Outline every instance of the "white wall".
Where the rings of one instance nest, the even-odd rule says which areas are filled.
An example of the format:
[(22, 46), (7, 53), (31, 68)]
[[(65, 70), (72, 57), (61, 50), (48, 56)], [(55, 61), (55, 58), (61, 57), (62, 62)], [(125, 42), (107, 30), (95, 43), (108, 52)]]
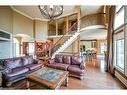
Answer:
[(88, 48), (92, 48), (92, 42), (90, 41), (82, 41), (81, 40), (80, 45), (85, 45), (86, 50)]

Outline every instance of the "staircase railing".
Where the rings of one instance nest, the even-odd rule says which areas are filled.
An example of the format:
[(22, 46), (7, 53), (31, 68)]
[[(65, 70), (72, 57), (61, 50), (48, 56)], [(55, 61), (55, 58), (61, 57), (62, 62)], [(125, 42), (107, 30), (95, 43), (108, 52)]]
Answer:
[[(69, 29), (66, 33), (66, 34), (63, 34), (61, 38), (52, 46), (51, 51), (51, 56), (52, 56), (54, 52), (58, 50), (60, 46), (61, 47), (75, 32), (76, 34), (77, 24), (79, 23), (75, 22)], [(69, 35), (66, 35), (67, 33)]]

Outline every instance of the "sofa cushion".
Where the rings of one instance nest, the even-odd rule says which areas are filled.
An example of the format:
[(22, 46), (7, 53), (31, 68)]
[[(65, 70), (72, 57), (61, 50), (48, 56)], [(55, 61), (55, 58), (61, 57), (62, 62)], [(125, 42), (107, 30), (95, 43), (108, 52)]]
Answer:
[(61, 55), (56, 55), (55, 58), (55, 62), (59, 63), (63, 63), (63, 56)]
[(30, 64), (25, 66), (28, 68), (30, 69), (28, 70), (33, 70), (39, 68), (40, 68), (44, 65), (42, 64)]
[(20, 57), (19, 59), (11, 60), (6, 60), (5, 65), (6, 67), (11, 69), (19, 67), (23, 66), (22, 65), (22, 61)]
[(63, 63), (66, 64), (71, 64), (71, 57), (69, 55), (65, 55), (64, 57), (63, 55)]
[(80, 66), (76, 65), (71, 65), (68, 67), (68, 71), (71, 73), (78, 75), (82, 75), (84, 71), (85, 70), (80, 69)]
[(24, 57), (23, 60), (23, 64), (26, 65), (33, 63), (33, 57), (31, 56), (27, 56), (29, 57)]
[(5, 76), (5, 78), (6, 82), (11, 82), (16, 80), (20, 78), (24, 78), (24, 77), (28, 72), (24, 73), (22, 73), (22, 74), (11, 77)]
[(83, 62), (83, 58), (80, 56), (72, 56), (71, 61), (72, 61), (71, 64), (74, 65), (79, 65)]
[(25, 67), (18, 67), (20, 68), (16, 68), (12, 69), (12, 72), (7, 74), (6, 77), (8, 78), (12, 77), (25, 73), (29, 71), (29, 69)]
[(62, 70), (66, 70), (67, 71), (68, 66), (69, 68), (69, 64), (64, 64), (54, 63), (52, 64), (48, 64), (48, 67), (54, 68)]

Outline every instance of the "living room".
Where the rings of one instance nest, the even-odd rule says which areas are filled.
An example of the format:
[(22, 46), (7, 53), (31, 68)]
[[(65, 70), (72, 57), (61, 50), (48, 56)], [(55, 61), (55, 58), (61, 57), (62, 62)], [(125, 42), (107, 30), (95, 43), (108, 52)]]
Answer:
[[(124, 38), (126, 43), (126, 30), (126, 22), (123, 23), (122, 21), (126, 19), (126, 11), (127, 7), (125, 6), (94, 5), (93, 6), (87, 5), (60, 5), (56, 6), (48, 5), (43, 6), (35, 5), (27, 5), (23, 6), (14, 5), (4, 6), (0, 6), (0, 66), (0, 70), (1, 77), (0, 88), (3, 89), (40, 89), (89, 89), (126, 89), (126, 72), (127, 68), (126, 64), (126, 48), (122, 48), (127, 46), (125, 42), (123, 47), (123, 40), (119, 40)], [(124, 10), (124, 18), (119, 24), (115, 26), (115, 31), (112, 35), (112, 24), (117, 22), (117, 16), (114, 21), (115, 13), (115, 6), (117, 12)], [(59, 17), (52, 16), (51, 12), (54, 8), (58, 8), (56, 15), (59, 13)], [(49, 12), (46, 16), (43, 12)], [(119, 47), (118, 52), (114, 51), (118, 49), (116, 48)], [(47, 8), (46, 11), (43, 10)], [(125, 62), (122, 61), (125, 60)]]

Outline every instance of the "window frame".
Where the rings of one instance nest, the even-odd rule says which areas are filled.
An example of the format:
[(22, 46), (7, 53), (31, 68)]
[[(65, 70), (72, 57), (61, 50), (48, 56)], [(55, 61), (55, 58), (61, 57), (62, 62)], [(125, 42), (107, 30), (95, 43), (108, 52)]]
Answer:
[(115, 47), (116, 47), (116, 51), (115, 49), (116, 53), (116, 56), (115, 54), (116, 58), (115, 60), (116, 62), (115, 67), (116, 67), (122, 71), (123, 73), (125, 71), (125, 51), (124, 54), (124, 67), (123, 65), (124, 68), (122, 68), (118, 65), (116, 64), (118, 64), (117, 59), (117, 53), (118, 55), (117, 50), (118, 47), (117, 46), (118, 45), (117, 42), (117, 41), (122, 40), (124, 40), (124, 45), (123, 49), (125, 50), (125, 39), (123, 38), (119, 38), (121, 39), (117, 39), (115, 43), (116, 43)]
[[(115, 9), (115, 13), (114, 24), (114, 30), (117, 30), (118, 29), (125, 24), (125, 9), (123, 4), (117, 11)], [(116, 17), (123, 9), (124, 13), (124, 17), (123, 17), (124, 19), (123, 23), (120, 25), (116, 27), (115, 26), (116, 21), (115, 23)]]
[(124, 5), (122, 5), (118, 10), (117, 12), (116, 10), (116, 14), (117, 14), (121, 13), (119, 12), (122, 11), (123, 8), (124, 10)]
[[(30, 55), (34, 55), (35, 53), (35, 43), (33, 42), (28, 42), (28, 52)], [(30, 52), (30, 44), (32, 44), (33, 52)]]
[[(13, 48), (13, 56), (16, 57), (21, 55), (20, 50), (20, 43), (17, 39), (17, 38), (14, 37), (13, 40), (13, 44), (12, 42)], [(18, 48), (17, 47), (18, 45)], [(18, 53), (17, 51), (18, 50)]]

